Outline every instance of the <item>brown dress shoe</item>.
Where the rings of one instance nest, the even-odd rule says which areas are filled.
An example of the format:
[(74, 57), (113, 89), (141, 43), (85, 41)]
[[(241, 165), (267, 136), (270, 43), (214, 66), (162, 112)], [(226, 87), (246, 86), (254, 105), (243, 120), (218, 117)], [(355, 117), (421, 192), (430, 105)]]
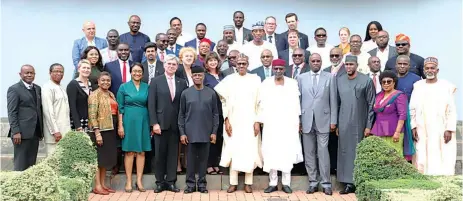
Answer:
[(237, 186), (235, 185), (230, 185), (228, 189), (227, 188), (227, 193), (232, 193), (236, 191), (237, 190)]
[(251, 185), (245, 185), (244, 190), (246, 193), (252, 193), (252, 190)]

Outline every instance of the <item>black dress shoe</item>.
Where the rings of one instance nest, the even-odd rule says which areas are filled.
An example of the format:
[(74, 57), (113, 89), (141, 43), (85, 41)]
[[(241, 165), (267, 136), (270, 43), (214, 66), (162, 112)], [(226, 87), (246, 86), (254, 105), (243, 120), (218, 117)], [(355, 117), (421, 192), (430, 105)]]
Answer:
[(324, 191), (325, 195), (332, 195), (332, 188), (328, 187), (329, 188), (323, 188), (323, 193)]
[(173, 192), (180, 192), (180, 189), (178, 188), (174, 185), (171, 185), (167, 187), (167, 190)]
[(355, 193), (355, 189), (356, 190), (354, 185), (348, 184), (348, 186), (347, 184), (343, 190), (338, 193), (343, 194)]
[(282, 191), (283, 191), (288, 194), (291, 194), (293, 192), (291, 188), (287, 185), (283, 185), (282, 187)]
[(317, 187), (309, 186), (308, 190), (305, 192), (308, 194), (312, 194), (318, 191), (318, 188)]
[(187, 194), (195, 192), (197, 190), (193, 187), (188, 187), (184, 190), (184, 194)]
[(163, 185), (156, 185), (158, 186), (154, 189), (154, 193), (160, 193), (164, 191), (165, 189)]
[(271, 186), (267, 187), (264, 191), (264, 193), (270, 193), (274, 192), (278, 190), (277, 186)]
[(208, 189), (207, 191), (206, 187), (200, 187), (202, 188), (198, 188), (198, 191), (201, 193), (208, 193)]

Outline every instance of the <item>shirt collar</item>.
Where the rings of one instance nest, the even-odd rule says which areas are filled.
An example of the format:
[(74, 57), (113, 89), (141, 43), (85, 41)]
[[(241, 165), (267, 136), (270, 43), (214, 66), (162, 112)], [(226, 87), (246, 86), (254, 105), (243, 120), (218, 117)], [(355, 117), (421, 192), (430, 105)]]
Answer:
[(320, 71), (316, 73), (311, 70), (310, 72), (312, 76), (315, 75), (320, 75)]
[(31, 84), (29, 84), (25, 82), (22, 80), (21, 80), (27, 89), (31, 89), (33, 85), (33, 83)]
[(174, 80), (175, 79), (175, 75), (171, 76), (169, 76), (166, 72), (165, 74), (166, 78), (169, 78), (167, 79), (172, 78)]

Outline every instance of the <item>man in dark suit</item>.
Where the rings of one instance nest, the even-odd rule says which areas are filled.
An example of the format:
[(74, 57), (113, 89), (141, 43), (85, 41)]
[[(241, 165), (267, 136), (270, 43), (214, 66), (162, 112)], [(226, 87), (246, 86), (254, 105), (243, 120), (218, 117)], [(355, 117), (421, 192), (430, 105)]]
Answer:
[(150, 119), (150, 124), (152, 127), (152, 132), (154, 133), (155, 165), (156, 188), (153, 192), (159, 193), (165, 190), (176, 192), (180, 191), (175, 185), (177, 178), (176, 174), (177, 166), (177, 160), (179, 141), (178, 117), (181, 93), (187, 88), (187, 84), (185, 80), (175, 75), (175, 73), (178, 67), (178, 58), (173, 55), (167, 55), (164, 62), (165, 74), (151, 79), (148, 98), (148, 107)]
[(178, 58), (179, 56), (180, 49), (184, 46), (177, 44), (177, 33), (175, 29), (171, 28), (169, 29), (168, 29), (166, 33), (168, 37), (168, 45), (167, 50), (169, 54), (171, 53), (176, 55)]
[(164, 73), (164, 67), (162, 62), (158, 59), (157, 58), (157, 47), (155, 43), (150, 42), (146, 44), (144, 49), (145, 53), (145, 56), (148, 60), (142, 63), (144, 72), (143, 75), (142, 81), (143, 81), (149, 84), (152, 78), (153, 78)]
[(286, 76), (295, 79), (297, 75), (308, 72), (310, 69), (309, 65), (306, 61), (308, 60), (305, 58), (310, 56), (310, 53), (307, 53), (307, 51), (300, 48), (296, 48), (292, 54), (293, 64), (286, 66), (285, 75)]
[[(288, 65), (292, 65), (294, 62), (292, 57), (293, 53), (296, 49), (300, 47), (301, 46), (298, 46), (299, 37), (297, 33), (297, 31), (291, 30), (290, 29), (287, 35), (287, 39), (289, 46), (287, 49), (278, 52), (278, 58), (281, 59), (285, 60)], [(303, 49), (305, 53), (305, 58), (304, 62), (307, 63), (308, 63), (308, 59), (310, 56), (310, 52), (305, 49)]]
[(257, 74), (261, 79), (261, 81), (265, 80), (265, 79), (274, 75), (273, 71), (272, 70), (272, 62), (274, 57), (273, 56), (271, 51), (267, 49), (265, 49), (261, 54), (261, 61), (263, 65), (251, 71), (250, 73), (255, 74)]
[(288, 41), (286, 40), (288, 37), (288, 32), (291, 30), (295, 30), (298, 34), (299, 41), (298, 45), (303, 49), (307, 49), (309, 47), (309, 43), (308, 36), (305, 34), (297, 31), (298, 21), (299, 23), (297, 15), (294, 13), (290, 13), (286, 15), (285, 19), (288, 26), (288, 31), (286, 31), (280, 34), (282, 39), (279, 43), (277, 47), (277, 50), (279, 45), (281, 47), (278, 49), (288, 49), (289, 47)]
[(225, 77), (229, 75), (237, 72), (236, 65), (236, 60), (237, 56), (241, 53), (237, 50), (233, 50), (229, 52), (228, 57), (229, 68), (226, 69), (222, 71), (223, 76)]
[(244, 13), (241, 11), (235, 11), (233, 15), (233, 19), (235, 28), (235, 32), (234, 41), (236, 41), (241, 44), (244, 44), (253, 40), (253, 36), (252, 35), (251, 30), (248, 29), (244, 27), (243, 26), (245, 18), (244, 17)]
[(264, 30), (265, 30), (265, 34), (262, 39), (274, 45), (277, 49), (277, 51), (281, 51), (285, 49), (278, 49), (281, 48), (283, 47), (278, 45), (281, 39), (280, 38), (280, 34), (275, 33), (276, 27), (277, 29), (276, 18), (272, 16), (270, 16), (265, 19)]
[(394, 46), (388, 45), (389, 40), (389, 36), (387, 31), (383, 30), (378, 32), (378, 37), (377, 35), (376, 42), (378, 47), (373, 49), (368, 52), (371, 56), (376, 56), (380, 59), (381, 63), (381, 71), (384, 71), (385, 66), (388, 60), (393, 57), (397, 55), (397, 52), (395, 47)]
[(7, 93), (7, 102), (8, 118), (10, 126), (8, 137), (11, 137), (14, 145), (14, 171), (21, 171), (25, 170), (36, 163), (39, 144), (39, 141), (44, 137), (42, 131), (43, 125), (41, 99), (41, 88), (33, 83), (35, 76), (35, 70), (33, 66), (26, 64), (21, 67), (21, 72), (19, 73), (21, 80), (17, 83), (9, 87)]
[(116, 60), (112, 62), (106, 63), (104, 67), (105, 71), (109, 72), (111, 76), (111, 82), (110, 91), (115, 95), (117, 95), (118, 90), (121, 84), (122, 84), (131, 80), (130, 67), (132, 65), (132, 61), (127, 60), (129, 59), (130, 53), (129, 45), (125, 43), (120, 43), (117, 48), (118, 60)]
[[(207, 30), (207, 28), (205, 24), (203, 23), (198, 23), (195, 28), (197, 37), (194, 39), (185, 43), (185, 47), (191, 47), (195, 49), (198, 54), (199, 51), (199, 45), (201, 40), (205, 38)], [(215, 42), (211, 42), (210, 47), (210, 51), (213, 51), (215, 46)]]

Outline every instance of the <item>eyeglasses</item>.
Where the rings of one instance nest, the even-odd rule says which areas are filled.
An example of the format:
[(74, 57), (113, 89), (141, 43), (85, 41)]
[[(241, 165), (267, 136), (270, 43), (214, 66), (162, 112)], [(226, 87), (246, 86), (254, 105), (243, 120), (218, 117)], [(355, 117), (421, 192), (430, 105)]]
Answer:
[(304, 55), (302, 54), (292, 54), (293, 57), (302, 57)]
[(272, 58), (273, 56), (268, 55), (264, 55), (260, 57), (263, 59), (266, 58)]
[(396, 43), (397, 48), (398, 47), (402, 46), (406, 46), (409, 44), (407, 43)]
[(320, 60), (311, 60), (311, 62), (315, 63), (316, 62), (320, 63), (322, 61)]
[(326, 34), (319, 34), (315, 36), (321, 38), (323, 37), (326, 37)]
[(381, 82), (384, 86), (385, 84), (389, 85), (393, 83), (393, 80), (391, 79), (387, 79), (389, 80), (382, 80)]
[(232, 59), (236, 59), (236, 56), (229, 56), (228, 58), (231, 60)]
[(330, 58), (338, 58), (342, 55), (337, 54), (330, 54)]
[(158, 40), (163, 43), (167, 43), (169, 41), (167, 40)]
[(239, 62), (241, 63), (237, 63), (237, 66), (246, 66), (247, 64), (248, 63), (243, 63)]
[(273, 70), (276, 71), (282, 71), (286, 69), (283, 67), (273, 67)]

